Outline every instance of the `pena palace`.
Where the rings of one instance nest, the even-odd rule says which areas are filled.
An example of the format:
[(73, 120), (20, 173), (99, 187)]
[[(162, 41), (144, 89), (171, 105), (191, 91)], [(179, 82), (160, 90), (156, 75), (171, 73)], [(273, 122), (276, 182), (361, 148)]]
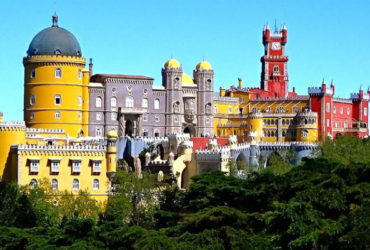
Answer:
[[(187, 186), (192, 176), (210, 170), (229, 171), (228, 160), (233, 157), (253, 166), (260, 164), (265, 165), (269, 154), (279, 149), (293, 149), (305, 156), (311, 153), (317, 142), (328, 139), (334, 139), (342, 135), (351, 135), (361, 138), (368, 137), (368, 106), (370, 91), (365, 92), (362, 87), (348, 98), (335, 97), (335, 84), (323, 81), (320, 86), (308, 88), (307, 94), (297, 94), (295, 88), (289, 89), (288, 58), (284, 51), (288, 40), (286, 25), (272, 31), (267, 24), (263, 29), (262, 38), (264, 53), (261, 59), (261, 79), (259, 88), (243, 86), (242, 79), (238, 78), (238, 84), (228, 89), (221, 87), (218, 93), (214, 91), (215, 80), (214, 71), (210, 63), (204, 60), (197, 63), (190, 74), (185, 73), (178, 60), (171, 58), (158, 68), (162, 75), (159, 85), (154, 85), (154, 79), (150, 76), (126, 74), (94, 73), (92, 58), (87, 63), (78, 41), (72, 33), (58, 25), (58, 15), (53, 15), (51, 26), (42, 30), (33, 38), (23, 59), (24, 75), (24, 100), (17, 100), (24, 103), (24, 121), (4, 121), (0, 112), (0, 178), (16, 182), (20, 185), (36, 186), (43, 178), (47, 178), (55, 195), (64, 189), (77, 194), (81, 190), (85, 190), (98, 201), (106, 201), (112, 187), (111, 181), (116, 172), (117, 159), (124, 159), (140, 177), (145, 168), (160, 175), (171, 174), (181, 188)], [(157, 148), (156, 154), (145, 154), (145, 159), (139, 157), (141, 152), (151, 144), (155, 144)]]

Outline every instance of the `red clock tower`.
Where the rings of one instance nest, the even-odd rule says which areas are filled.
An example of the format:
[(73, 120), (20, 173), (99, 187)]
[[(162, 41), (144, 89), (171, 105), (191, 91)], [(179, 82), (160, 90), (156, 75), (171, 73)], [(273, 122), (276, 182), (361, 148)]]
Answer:
[(287, 67), (288, 57), (284, 53), (285, 45), (287, 41), (287, 30), (285, 25), (278, 31), (276, 29), (274, 33), (270, 33), (270, 29), (268, 25), (263, 28), (263, 42), (265, 49), (264, 55), (261, 59), (262, 66), (261, 81), (261, 89), (269, 92), (270, 97), (288, 97), (288, 76)]

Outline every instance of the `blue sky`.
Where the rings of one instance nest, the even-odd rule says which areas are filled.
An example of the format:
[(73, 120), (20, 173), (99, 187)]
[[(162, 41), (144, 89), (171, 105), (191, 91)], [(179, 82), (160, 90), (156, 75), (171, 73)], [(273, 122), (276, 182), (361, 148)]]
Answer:
[(215, 71), (215, 92), (222, 86), (226, 87), (237, 84), (237, 78), (242, 76), (244, 86), (259, 86), (261, 68), (260, 59), (263, 53), (262, 38), (263, 25), (268, 22), (272, 28), (276, 19), (278, 26), (285, 22), (288, 29), (288, 42), (286, 46), (286, 53), (289, 57), (288, 68), (290, 80), (289, 89), (295, 86), (298, 93), (306, 95), (308, 86), (319, 86), (324, 77), (329, 83), (333, 78), (336, 84), (336, 96), (349, 97), (349, 93), (357, 91), (361, 84), (366, 90), (370, 82), (368, 75), (370, 64), (370, 16), (368, 12), (370, 8), (370, 1), (292, 1), (201, 0), (195, 1), (174, 0), (130, 1), (106, 0), (107, 1), (55, 0), (19, 1), (1, 0), (0, 5), (0, 47), (1, 51), (0, 64), (0, 111), (3, 112), (6, 120), (23, 120), (23, 69), (22, 60), (33, 37), (41, 30), (51, 25), (51, 16), (56, 11), (59, 17), (59, 26), (71, 31), (79, 41), (83, 56), (87, 58), (92, 57), (94, 62), (94, 73), (108, 73), (139, 74), (154, 77), (156, 86), (161, 84), (161, 66), (173, 55), (182, 65), (185, 72), (190, 75), (196, 64), (204, 58), (211, 63)]

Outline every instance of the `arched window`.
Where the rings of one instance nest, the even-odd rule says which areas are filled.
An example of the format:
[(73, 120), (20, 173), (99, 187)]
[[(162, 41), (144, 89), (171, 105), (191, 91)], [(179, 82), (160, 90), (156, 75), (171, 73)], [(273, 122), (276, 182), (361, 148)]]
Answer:
[(36, 188), (38, 183), (37, 180), (38, 179), (33, 178), (32, 180), (31, 178), (30, 185), (31, 190), (32, 189)]
[(307, 130), (303, 130), (302, 132), (302, 136), (303, 138), (307, 138), (308, 136), (308, 131)]
[(80, 189), (79, 182), (79, 181), (76, 177), (74, 180), (73, 178), (72, 189), (73, 190), (79, 190)]
[(274, 73), (279, 73), (279, 66), (275, 65), (273, 68)]
[(160, 100), (159, 99), (155, 99), (154, 102), (154, 109), (159, 109), (160, 107)]
[(58, 180), (54, 178), (51, 180), (51, 186), (52, 190), (58, 190)]
[(147, 98), (143, 98), (142, 103), (142, 107), (144, 108), (148, 108), (148, 99)]
[(112, 97), (111, 100), (111, 107), (116, 107), (117, 105), (117, 98), (116, 97)]
[(214, 105), (214, 114), (217, 114), (217, 105)]
[(35, 95), (33, 94), (31, 94), (30, 99), (30, 105), (35, 105)]
[(94, 179), (93, 182), (93, 190), (99, 190), (99, 180), (98, 179)]
[(351, 114), (350, 113), (350, 109), (351, 108), (347, 107), (347, 115)]
[(99, 96), (97, 96), (96, 99), (96, 105), (94, 106), (98, 107), (102, 107), (102, 98)]
[(62, 69), (58, 67), (56, 68), (55, 69), (55, 78), (61, 78), (62, 76)]
[(134, 107), (134, 98), (131, 96), (127, 96), (125, 100), (125, 107), (130, 108)]

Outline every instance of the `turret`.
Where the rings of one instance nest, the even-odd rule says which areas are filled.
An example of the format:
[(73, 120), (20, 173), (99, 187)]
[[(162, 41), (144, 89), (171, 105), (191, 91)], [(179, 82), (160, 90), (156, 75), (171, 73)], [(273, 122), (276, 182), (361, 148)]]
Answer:
[(114, 176), (115, 176), (116, 170), (116, 143), (118, 136), (116, 131), (112, 130), (109, 130), (107, 134), (107, 151), (106, 155), (107, 169), (107, 175), (110, 181), (111, 181)]
[(282, 44), (285, 44), (287, 41), (287, 28), (285, 24), (284, 24), (282, 28), (282, 32), (281, 30), (282, 34)]

